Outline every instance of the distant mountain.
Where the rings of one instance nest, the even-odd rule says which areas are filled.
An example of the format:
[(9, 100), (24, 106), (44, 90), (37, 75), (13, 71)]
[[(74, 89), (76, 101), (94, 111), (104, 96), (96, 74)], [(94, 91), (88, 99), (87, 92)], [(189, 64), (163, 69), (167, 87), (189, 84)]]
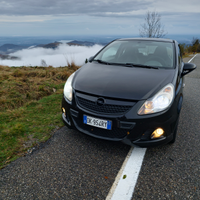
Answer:
[[(3, 59), (12, 59), (11, 57), (5, 56), (11, 53), (13, 53), (19, 50), (26, 49), (33, 49), (38, 47), (45, 48), (55, 49), (61, 44), (63, 44), (62, 42), (57, 42), (57, 41), (55, 42), (46, 44), (42, 44), (31, 46), (24, 46), (12, 44), (5, 44), (1, 46), (0, 47), (0, 54), (1, 54), (0, 58)], [(100, 43), (102, 42), (96, 43), (95, 42), (83, 41), (74, 40), (64, 44), (69, 44), (67, 45), (72, 46), (92, 46), (96, 44), (105, 45), (107, 44), (105, 43)], [(15, 59), (14, 57), (13, 59)]]
[(1, 46), (0, 47), (0, 52), (5, 53), (7, 54), (12, 53), (19, 50), (25, 49), (28, 47), (22, 46), (11, 44), (5, 44)]
[(96, 44), (93, 42), (83, 41), (79, 41), (75, 40), (73, 41), (72, 41), (68, 43), (67, 44), (71, 46), (73, 45), (74, 47), (74, 45), (77, 46), (92, 46)]
[(85, 41), (81, 41), (73, 40), (75, 41), (71, 41), (68, 43), (67, 44), (71, 46), (73, 45), (74, 46), (92, 46), (96, 44), (103, 45), (103, 46), (107, 44), (107, 43), (100, 42), (100, 43), (91, 42)]
[(21, 58), (14, 56), (7, 55), (3, 54), (0, 54), (0, 59), (5, 60), (18, 60)]
[(56, 42), (47, 44), (41, 44), (34, 47), (33, 48), (39, 47), (46, 48), (56, 49), (60, 44), (66, 44), (70, 46), (92, 46), (96, 43), (91, 42), (83, 41), (85, 42), (75, 40), (73, 41), (71, 41), (67, 43), (60, 42)]
[(39, 47), (48, 48), (54, 49), (56, 48), (61, 44), (63, 43), (60, 42), (53, 42), (55, 43), (44, 44), (38, 45), (33, 48)]
[(60, 44), (63, 44), (59, 42), (53, 42), (55, 43), (43, 44), (42, 44), (34, 46), (29, 47), (17, 45), (11, 44), (5, 44), (1, 46), (0, 47), (0, 53), (3, 54), (8, 54), (13, 53), (19, 50), (26, 49), (31, 49), (39, 47), (46, 48), (56, 49)]

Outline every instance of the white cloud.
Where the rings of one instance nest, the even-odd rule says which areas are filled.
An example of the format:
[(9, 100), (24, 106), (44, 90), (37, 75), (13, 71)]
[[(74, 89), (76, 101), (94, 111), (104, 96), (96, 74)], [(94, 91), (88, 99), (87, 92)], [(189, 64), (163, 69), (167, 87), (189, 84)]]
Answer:
[(70, 46), (63, 44), (56, 49), (35, 48), (31, 49), (26, 49), (18, 51), (9, 55), (14, 56), (16, 56), (20, 58), (20, 60), (0, 60), (0, 65), (15, 66), (41, 66), (41, 61), (44, 60), (48, 66), (50, 65), (54, 67), (66, 66), (67, 65), (67, 61), (71, 63), (71, 61), (73, 61), (78, 65), (83, 65), (87, 57), (87, 59), (90, 57), (95, 55), (103, 46), (97, 45), (91, 46), (93, 47), (79, 46)]
[[(68, 1), (60, 0), (55, 1), (51, 0), (36, 1), (30, 0), (22, 0), (18, 1), (14, 0), (0, 0), (0, 21), (1, 29), (0, 36), (11, 36), (14, 32), (16, 35), (29, 36), (65, 35), (77, 35), (112, 34), (116, 35), (123, 34), (137, 34), (141, 23), (143, 23), (144, 17), (147, 11), (155, 11), (162, 15), (162, 21), (168, 28), (172, 23), (173, 29), (166, 30), (170, 34), (198, 34), (200, 31), (200, 19), (199, 21), (200, 14), (199, 10), (200, 4), (200, 0), (175, 0), (177, 1), (171, 0), (164, 1), (156, 0), (118, 0), (114, 1), (110, 0), (97, 0), (93, 1), (89, 0), (66, 0)], [(118, 26), (127, 28), (118, 30)], [(132, 29), (129, 25), (133, 25)], [(189, 28), (189, 30), (187, 26), (193, 26)]]
[(54, 16), (56, 17), (54, 17), (50, 15), (35, 15), (37, 16), (33, 15), (19, 16), (12, 15), (8, 16), (9, 15), (0, 15), (0, 22), (19, 22), (17, 23), (22, 22), (43, 22), (49, 20), (51, 20), (58, 17)]
[(130, 14), (137, 15), (134, 13), (138, 13), (140, 15), (148, 10), (155, 10), (155, 9), (159, 12), (172, 12), (176, 13), (178, 12), (195, 13), (193, 12), (199, 13), (200, 0), (189, 0), (191, 1), (183, 0), (175, 0), (177, 1), (171, 0), (164, 1), (156, 0), (143, 0), (145, 1), (137, 0), (118, 0), (114, 1), (110, 0), (97, 0), (93, 1), (89, 0), (81, 1), (83, 0), (66, 0), (68, 1), (60, 0), (55, 1), (53, 0), (33, 1), (31, 0), (22, 0), (18, 1), (14, 0), (0, 0), (1, 5), (0, 10), (1, 15), (14, 16), (26, 16), (30, 15), (31, 17), (35, 16), (50, 15), (48, 16), (64, 15), (66, 16), (70, 14), (75, 15), (96, 15), (103, 16), (101, 15), (110, 16), (114, 15), (123, 16), (129, 16)]
[(34, 1), (30, 0), (22, 0), (18, 1), (14, 0), (9, 0), (5, 1), (0, 0), (1, 7), (0, 8), (0, 13), (3, 15), (41, 15), (70, 14), (79, 14), (77, 15), (84, 14), (89, 14), (109, 12), (125, 12), (133, 10), (137, 10), (141, 8), (141, 7), (146, 8), (151, 4), (146, 0), (143, 1), (139, 0), (116, 0), (118, 1), (107, 0), (101, 1), (103, 0), (97, 0), (93, 1), (89, 0), (81, 1), (83, 0), (66, 0), (68, 1), (60, 0), (55, 1), (53, 0)]
[(166, 1), (156, 1), (152, 2), (151, 9), (156, 9), (156, 11), (161, 12), (167, 12), (171, 13), (174, 12), (174, 14), (179, 13), (185, 13), (183, 14), (190, 13), (199, 13), (200, 0), (193, 0), (189, 1), (183, 0), (175, 0), (177, 1), (172, 0), (168, 0)]

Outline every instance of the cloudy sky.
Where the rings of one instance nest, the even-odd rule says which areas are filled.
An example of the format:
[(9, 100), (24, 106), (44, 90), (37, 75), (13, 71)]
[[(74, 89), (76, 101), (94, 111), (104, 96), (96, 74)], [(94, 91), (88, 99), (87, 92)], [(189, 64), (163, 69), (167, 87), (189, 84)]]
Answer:
[(165, 26), (165, 30), (170, 34), (191, 34), (198, 35), (200, 32), (200, 0), (167, 0), (163, 1), (159, 0), (83, 0), (42, 0), (38, 1), (34, 0), (0, 0), (0, 36), (42, 36), (65, 35), (114, 35), (138, 35), (140, 26), (144, 21), (144, 16), (147, 11), (156, 11), (162, 15), (161, 21)]

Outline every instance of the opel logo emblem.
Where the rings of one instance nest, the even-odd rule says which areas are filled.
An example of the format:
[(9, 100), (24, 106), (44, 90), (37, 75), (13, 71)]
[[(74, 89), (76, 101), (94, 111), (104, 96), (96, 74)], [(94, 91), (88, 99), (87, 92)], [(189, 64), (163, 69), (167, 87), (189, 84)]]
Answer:
[(98, 98), (96, 103), (98, 104), (96, 105), (103, 106), (105, 102), (106, 101), (102, 98)]

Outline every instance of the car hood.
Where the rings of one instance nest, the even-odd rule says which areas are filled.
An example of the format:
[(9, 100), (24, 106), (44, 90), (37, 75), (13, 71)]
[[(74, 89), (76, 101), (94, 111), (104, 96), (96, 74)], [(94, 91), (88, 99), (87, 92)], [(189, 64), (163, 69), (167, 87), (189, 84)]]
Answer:
[(151, 97), (158, 91), (167, 84), (172, 82), (175, 73), (175, 69), (153, 69), (133, 67), (129, 67), (114, 65), (107, 65), (96, 63), (88, 63), (80, 68), (76, 73), (74, 77), (72, 86), (75, 90), (99, 96), (131, 100), (139, 100), (146, 99)]

